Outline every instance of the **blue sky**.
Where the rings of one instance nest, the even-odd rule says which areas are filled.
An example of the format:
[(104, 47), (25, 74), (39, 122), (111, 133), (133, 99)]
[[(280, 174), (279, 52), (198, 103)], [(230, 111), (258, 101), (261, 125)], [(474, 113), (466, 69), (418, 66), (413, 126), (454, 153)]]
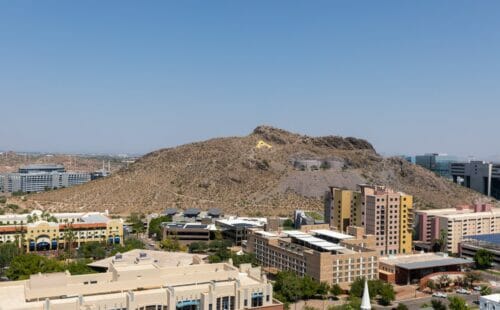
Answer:
[(366, 138), (373, 143), (379, 152), (386, 154), (437, 152), (483, 157), (500, 153), (498, 130), (500, 110), (500, 2), (496, 1), (80, 1), (1, 1), (0, 7), (0, 149), (25, 151), (142, 153), (156, 149), (219, 136), (246, 135), (261, 123), (311, 135), (333, 134)]

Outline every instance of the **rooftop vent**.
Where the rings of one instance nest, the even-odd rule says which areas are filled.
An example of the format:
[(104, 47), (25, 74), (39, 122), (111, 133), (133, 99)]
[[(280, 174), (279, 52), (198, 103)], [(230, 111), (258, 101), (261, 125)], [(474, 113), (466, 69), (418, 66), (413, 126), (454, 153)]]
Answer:
[(115, 256), (115, 260), (119, 260), (123, 259), (123, 255), (121, 253), (117, 253)]

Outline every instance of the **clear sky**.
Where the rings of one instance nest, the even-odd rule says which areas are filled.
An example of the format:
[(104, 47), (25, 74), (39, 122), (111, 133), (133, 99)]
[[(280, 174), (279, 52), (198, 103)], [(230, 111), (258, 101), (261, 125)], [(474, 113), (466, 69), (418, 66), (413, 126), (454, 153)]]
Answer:
[(439, 152), (461, 155), (489, 156), (500, 153), (499, 133), (500, 97), (500, 1), (490, 1), (196, 1), (0, 1), (0, 149), (22, 151), (139, 153), (218, 136), (246, 135), (261, 123), (311, 135), (333, 134), (366, 138), (383, 154)]

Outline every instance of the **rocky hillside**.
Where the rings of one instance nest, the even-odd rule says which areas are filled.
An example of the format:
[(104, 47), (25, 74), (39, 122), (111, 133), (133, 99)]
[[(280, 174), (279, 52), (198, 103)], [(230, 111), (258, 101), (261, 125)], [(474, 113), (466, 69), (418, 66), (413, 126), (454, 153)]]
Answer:
[(265, 215), (289, 215), (292, 210), (298, 208), (322, 210), (324, 192), (331, 186), (355, 188), (356, 184), (365, 182), (383, 184), (414, 195), (420, 207), (446, 207), (485, 198), (480, 195), (460, 187), (423, 169), (396, 158), (386, 159), (378, 155), (372, 145), (365, 140), (335, 136), (309, 137), (266, 126), (259, 126), (249, 136), (241, 137), (218, 138), (152, 152), (108, 178), (95, 181), (76, 187), (58, 190), (29, 196), (26, 204), (33, 206), (44, 206), (52, 210), (108, 210), (113, 213), (148, 212), (159, 211), (169, 207), (185, 208), (193, 206), (203, 208), (220, 207), (230, 214)]

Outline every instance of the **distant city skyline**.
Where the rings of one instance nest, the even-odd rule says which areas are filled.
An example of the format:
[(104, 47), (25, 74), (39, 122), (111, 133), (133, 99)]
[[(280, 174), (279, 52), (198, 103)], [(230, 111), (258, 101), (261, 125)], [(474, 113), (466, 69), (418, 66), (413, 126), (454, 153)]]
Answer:
[(176, 2), (87, 1), (83, 2), (46, 1), (42, 2), (0, 2), (0, 28), (6, 30), (0, 32), (0, 150), (29, 151), (63, 153), (142, 154), (158, 149), (223, 136), (245, 136), (258, 125), (265, 124), (311, 136), (329, 135), (352, 136), (368, 140), (381, 155), (412, 155), (433, 152), (442, 152), (466, 158), (471, 155), (479, 159), (500, 158), (498, 139), (498, 118), (500, 107), (500, 1), (334, 2), (330, 1)]

